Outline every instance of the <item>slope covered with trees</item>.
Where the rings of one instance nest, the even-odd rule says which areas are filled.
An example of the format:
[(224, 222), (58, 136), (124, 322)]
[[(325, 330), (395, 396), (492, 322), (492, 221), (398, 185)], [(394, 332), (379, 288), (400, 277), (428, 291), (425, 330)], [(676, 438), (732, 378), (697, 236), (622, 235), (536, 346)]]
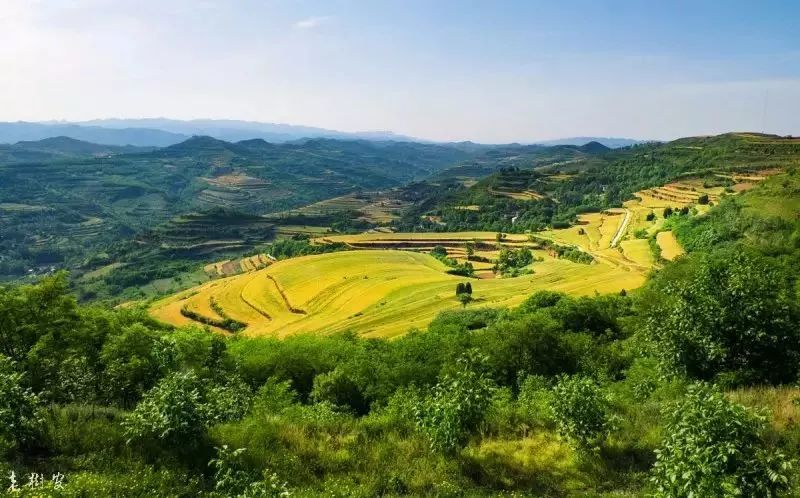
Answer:
[(273, 144), (258, 140), (229, 143), (206, 137), (194, 137), (186, 141), (163, 149), (131, 153), (130, 149), (89, 144), (68, 139), (24, 143), (0, 148), (0, 275), (19, 275), (47, 270), (52, 267), (75, 267), (92, 254), (185, 214), (221, 209), (249, 215), (258, 215), (295, 207), (362, 189), (385, 188), (428, 176), (466, 157), (466, 153), (452, 147), (412, 143), (390, 143), (318, 139), (295, 143)]
[[(546, 226), (561, 227), (573, 222), (577, 214), (619, 206), (637, 191), (659, 186), (683, 177), (707, 176), (721, 185), (725, 182), (717, 175), (746, 174), (773, 168), (784, 168), (800, 164), (800, 139), (770, 135), (733, 133), (716, 136), (685, 138), (666, 143), (648, 143), (611, 151), (584, 149), (582, 158), (543, 164), (514, 158), (501, 170), (481, 170), (490, 176), (467, 188), (447, 184), (425, 191), (425, 199), (409, 209), (397, 226), (404, 230), (490, 230), (521, 233), (530, 230), (539, 230)], [(504, 186), (507, 191), (523, 194), (527, 191), (538, 195), (503, 195)], [(465, 209), (466, 206), (479, 206), (479, 209)], [(449, 169), (444, 172), (448, 174), (458, 169)]]

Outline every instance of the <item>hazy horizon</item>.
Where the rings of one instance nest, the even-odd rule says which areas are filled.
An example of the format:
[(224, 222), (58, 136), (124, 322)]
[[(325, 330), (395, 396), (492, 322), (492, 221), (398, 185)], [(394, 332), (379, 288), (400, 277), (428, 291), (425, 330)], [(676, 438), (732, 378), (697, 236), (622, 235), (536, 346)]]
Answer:
[(83, 121), (108, 118), (231, 119), (316, 127), (345, 132), (385, 131), (433, 141), (528, 142), (587, 136), (662, 140), (732, 131), (800, 134), (800, 41), (793, 26), (800, 4), (775, 1), (756, 4), (741, 2), (644, 3), (631, 1), (546, 3), (513, 1), (467, 5), (457, 2), (352, 2), (158, 1), (56, 0), (45, 2), (7, 0), (0, 14), (0, 62), (6, 71), (0, 82), (0, 121)]

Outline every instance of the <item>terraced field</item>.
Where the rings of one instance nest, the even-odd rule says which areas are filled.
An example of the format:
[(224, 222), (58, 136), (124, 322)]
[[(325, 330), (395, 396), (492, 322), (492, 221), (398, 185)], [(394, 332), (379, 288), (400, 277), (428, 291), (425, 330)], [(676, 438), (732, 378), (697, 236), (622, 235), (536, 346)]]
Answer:
[[(312, 241), (318, 244), (341, 242), (354, 250), (272, 262), (261, 256), (217, 263), (206, 267), (206, 272), (225, 277), (157, 302), (150, 309), (154, 317), (178, 325), (193, 323), (192, 314), (214, 322), (229, 318), (247, 325), (242, 334), (283, 336), (303, 332), (333, 333), (349, 329), (365, 336), (392, 337), (406, 333), (411, 328), (424, 328), (439, 312), (461, 306), (454, 294), (455, 284), (466, 279), (446, 273), (449, 267), (426, 253), (436, 246), (443, 246), (450, 257), (460, 263), (467, 262), (466, 245), (472, 245), (476, 255), (489, 261), (471, 261), (479, 278), (472, 280), (475, 301), (469, 306), (515, 306), (536, 290), (549, 289), (580, 295), (617, 292), (639, 287), (655, 263), (648, 239), (634, 237), (634, 233), (642, 230), (650, 236), (655, 234), (663, 259), (672, 260), (684, 252), (671, 232), (663, 230), (663, 208), (692, 206), (702, 213), (699, 197), (707, 194), (711, 203), (717, 203), (726, 188), (717, 186), (706, 187), (701, 179), (688, 179), (637, 193), (637, 199), (627, 202), (624, 207), (580, 215), (578, 223), (570, 228), (538, 232), (535, 236), (582, 250), (594, 257), (594, 264), (575, 263), (559, 257), (555, 250), (545, 250), (524, 234), (506, 234), (499, 243), (495, 232), (399, 233), (380, 230), (351, 235), (320, 235)], [(496, 278), (492, 268), (501, 246), (532, 248), (537, 260), (532, 266), (534, 273), (514, 278)], [(762, 181), (752, 176), (731, 180)]]
[(319, 217), (332, 216), (337, 214), (356, 211), (360, 214), (359, 218), (370, 223), (385, 224), (399, 218), (401, 211), (410, 204), (397, 198), (394, 191), (376, 192), (354, 193), (325, 200), (295, 209), (272, 214), (267, 217), (279, 221), (284, 218), (298, 216)]
[(212, 277), (229, 276), (252, 271), (264, 268), (273, 262), (267, 254), (258, 254), (257, 255), (234, 259), (221, 261), (206, 265), (203, 269), (205, 273)]
[[(349, 329), (368, 337), (394, 337), (405, 333), (413, 327), (424, 328), (439, 312), (461, 306), (454, 295), (455, 285), (466, 278), (446, 274), (447, 267), (431, 256), (410, 251), (386, 250), (358, 250), (295, 258), (281, 261), (260, 270), (217, 280), (159, 301), (152, 306), (151, 313), (156, 318), (177, 325), (193, 323), (180, 312), (184, 307), (205, 317), (219, 319), (211, 304), (212, 299), (233, 319), (248, 324), (243, 334), (284, 336), (301, 332), (332, 333)], [(517, 305), (533, 292), (540, 289), (558, 290), (578, 295), (612, 292), (638, 287), (644, 280), (644, 274), (605, 264), (586, 265), (552, 258), (534, 264), (535, 274), (514, 278), (472, 280), (474, 302), (471, 307)]]

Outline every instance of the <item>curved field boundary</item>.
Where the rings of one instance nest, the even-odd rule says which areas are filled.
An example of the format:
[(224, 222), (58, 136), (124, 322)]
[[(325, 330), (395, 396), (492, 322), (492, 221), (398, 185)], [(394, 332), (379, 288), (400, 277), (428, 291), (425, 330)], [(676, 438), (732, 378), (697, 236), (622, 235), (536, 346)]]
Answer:
[(680, 245), (672, 231), (661, 231), (656, 236), (656, 240), (661, 249), (661, 254), (663, 258), (671, 261), (684, 253), (683, 249)]
[(292, 313), (305, 315), (307, 312), (301, 309), (293, 307), (290, 302), (280, 285), (274, 277), (270, 275), (266, 275), (267, 278), (273, 282), (278, 292), (283, 299), (287, 307)]
[(240, 293), (240, 298), (245, 304), (258, 313), (262, 316), (271, 321), (274, 319), (270, 314), (263, 310), (258, 307), (248, 300), (244, 295), (244, 288)]

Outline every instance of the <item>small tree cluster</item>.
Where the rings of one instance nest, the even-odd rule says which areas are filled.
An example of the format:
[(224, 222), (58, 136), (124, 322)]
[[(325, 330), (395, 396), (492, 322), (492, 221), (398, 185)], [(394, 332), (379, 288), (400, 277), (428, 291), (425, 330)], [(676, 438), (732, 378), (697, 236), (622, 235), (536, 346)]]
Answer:
[(724, 251), (711, 255), (676, 263), (663, 271), (652, 281), (642, 299), (642, 330), (662, 368), (669, 373), (686, 374), (695, 379), (724, 381), (730, 384), (759, 382), (778, 383), (796, 380), (800, 355), (800, 310), (795, 295), (794, 284), (781, 267), (765, 258), (738, 251)]
[(456, 296), (458, 296), (465, 293), (471, 295), (472, 293), (472, 287), (470, 282), (462, 283), (461, 282), (456, 285)]
[(430, 252), (430, 254), (438, 259), (442, 259), (447, 257), (448, 253), (446, 248), (440, 245), (436, 245)]

